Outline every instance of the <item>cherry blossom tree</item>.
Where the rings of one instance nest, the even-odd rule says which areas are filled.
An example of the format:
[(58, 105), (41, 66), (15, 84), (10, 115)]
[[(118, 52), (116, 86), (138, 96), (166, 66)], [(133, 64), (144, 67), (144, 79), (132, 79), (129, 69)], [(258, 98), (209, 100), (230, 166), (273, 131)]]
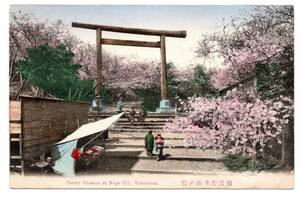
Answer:
[(214, 76), (215, 86), (220, 89), (237, 82), (254, 73), (257, 64), (270, 64), (275, 63), (281, 65), (283, 74), (289, 74), (289, 81), (293, 81), (294, 44), (294, 14), (292, 6), (257, 6), (253, 11), (248, 11), (241, 16), (233, 19), (228, 23), (223, 23), (221, 31), (202, 36), (202, 40), (200, 40), (196, 51), (199, 57), (207, 58), (210, 57), (220, 57), (223, 61), (223, 66)]
[[(160, 83), (159, 70), (159, 63), (152, 61), (139, 61), (125, 57), (118, 56), (110, 54), (104, 53), (103, 57), (102, 66), (102, 79), (103, 83), (107, 88), (138, 89), (154, 88), (159, 87)], [(96, 68), (96, 52), (95, 47), (90, 46), (88, 51), (82, 52), (87, 54), (87, 56), (83, 57), (85, 60), (84, 65), (79, 71), (77, 76), (81, 79), (91, 79), (95, 76)]]
[(228, 97), (213, 99), (215, 98), (191, 98), (187, 101), (183, 102), (184, 111), (189, 115), (186, 117), (178, 117), (170, 120), (165, 126), (165, 130), (172, 132), (180, 132), (186, 134), (186, 141), (188, 145), (199, 147), (202, 149), (215, 148), (221, 149), (226, 154), (239, 154), (243, 153), (247, 155), (253, 156), (261, 150), (269, 140), (274, 139), (281, 144), (281, 138), (282, 126), (288, 122), (291, 115), (292, 107), (292, 101), (287, 97), (281, 97), (275, 100), (263, 100), (252, 95), (242, 95), (237, 93)]
[[(77, 47), (83, 43), (75, 37), (67, 30), (65, 25), (59, 20), (52, 22), (47, 20), (43, 21), (37, 19), (31, 14), (11, 11), (10, 15), (9, 32), (9, 49), (10, 53), (9, 60), (10, 62), (9, 67), (9, 71), (10, 87), (17, 85), (19, 87), (16, 93), (16, 98), (20, 94), (25, 83), (21, 76), (17, 70), (16, 65), (18, 61), (24, 59), (27, 55), (27, 48), (35, 48), (41, 45), (47, 45), (55, 47), (61, 43), (65, 44), (72, 52)], [(32, 84), (31, 86), (32, 90), (36, 91), (36, 95), (39, 91), (39, 87), (35, 88)]]
[(10, 81), (14, 80), (14, 77), (16, 77), (16, 71), (15, 67), (18, 60), (23, 58), (27, 55), (26, 50), (28, 48), (34, 48), (40, 45), (47, 44), (51, 46), (55, 46), (60, 43), (61, 39), (65, 38), (64, 35), (65, 35), (63, 27), (60, 20), (54, 23), (50, 23), (49, 21), (40, 22), (35, 19), (31, 14), (26, 14), (11, 12), (10, 17), (10, 23), (9, 28), (10, 36), (9, 40), (10, 54), (10, 68), (9, 66), (10, 74)]
[[(222, 149), (223, 153), (228, 154), (243, 154), (254, 157), (263, 150), (271, 140), (279, 143), (283, 142), (284, 136), (282, 129), (288, 122), (293, 120), (293, 108), (294, 50), (294, 15), (292, 6), (262, 6), (244, 14), (240, 17), (233, 19), (228, 23), (224, 23), (221, 31), (210, 34), (203, 35), (197, 46), (197, 51), (198, 56), (204, 58), (204, 64), (206, 59), (218, 60), (222, 60), (222, 66), (217, 69), (212, 75), (211, 81), (217, 89), (221, 89), (230, 85), (257, 74), (258, 67), (265, 69), (261, 72), (274, 78), (265, 81), (276, 83), (268, 86), (272, 88), (271, 92), (276, 89), (284, 90), (289, 97), (278, 94), (274, 97), (264, 97), (260, 94), (254, 95), (242, 95), (238, 92), (228, 97), (221, 98), (190, 98), (186, 101), (182, 101), (183, 109), (188, 115), (185, 117), (179, 117), (172, 119), (165, 125), (165, 130), (173, 132), (181, 132), (186, 134), (186, 140), (189, 145), (195, 146), (203, 149), (212, 148)], [(283, 87), (278, 88), (278, 84)]]

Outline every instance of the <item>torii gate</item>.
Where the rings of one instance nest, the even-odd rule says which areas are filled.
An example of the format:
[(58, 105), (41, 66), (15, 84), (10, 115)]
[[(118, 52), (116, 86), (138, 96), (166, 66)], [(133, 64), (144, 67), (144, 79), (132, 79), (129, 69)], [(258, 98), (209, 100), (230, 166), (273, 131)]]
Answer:
[[(143, 47), (160, 48), (161, 61), (160, 70), (161, 94), (161, 100), (160, 105), (159, 112), (163, 112), (168, 111), (169, 107), (169, 102), (167, 98), (168, 94), (167, 89), (166, 66), (166, 56), (165, 37), (169, 37), (186, 38), (186, 31), (182, 30), (179, 31), (161, 30), (144, 29), (136, 28), (121, 27), (102, 25), (88, 24), (84, 23), (72, 22), (72, 27), (96, 30), (96, 45), (97, 65), (96, 78), (94, 83), (95, 93), (96, 98), (100, 98), (101, 77), (102, 55), (102, 45), (111, 45), (132, 46)], [(116, 39), (110, 39), (102, 38), (102, 31), (116, 32), (123, 33), (132, 34), (149, 35), (160, 36), (160, 41), (155, 42), (145, 41), (124, 40)]]

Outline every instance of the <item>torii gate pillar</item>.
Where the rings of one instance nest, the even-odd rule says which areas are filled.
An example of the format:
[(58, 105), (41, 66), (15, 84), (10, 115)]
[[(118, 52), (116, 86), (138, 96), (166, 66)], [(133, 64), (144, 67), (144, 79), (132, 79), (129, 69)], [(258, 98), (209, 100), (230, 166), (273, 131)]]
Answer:
[(166, 36), (162, 35), (160, 37), (160, 54), (161, 58), (160, 69), (160, 74), (161, 92), (161, 99), (159, 108), (156, 109), (156, 112), (162, 113), (163, 112), (174, 112), (175, 109), (170, 107), (168, 97), (167, 77), (166, 62), (166, 50), (165, 41), (165, 37)]

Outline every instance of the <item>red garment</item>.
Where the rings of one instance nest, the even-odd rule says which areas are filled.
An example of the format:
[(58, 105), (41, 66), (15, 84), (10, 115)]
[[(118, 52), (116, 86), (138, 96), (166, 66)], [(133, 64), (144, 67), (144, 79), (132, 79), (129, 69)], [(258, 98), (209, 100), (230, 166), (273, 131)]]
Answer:
[(157, 139), (156, 142), (156, 144), (162, 144), (163, 142), (163, 140), (161, 139)]
[(80, 154), (78, 150), (79, 149), (74, 148), (71, 154), (72, 158), (76, 160), (76, 161), (80, 159)]
[(102, 153), (104, 152), (100, 150), (102, 149), (98, 146), (95, 146), (83, 152), (82, 154), (91, 158), (94, 158), (98, 156)]
[(156, 144), (163, 144), (164, 143), (164, 139), (161, 135), (160, 137), (156, 136), (155, 139)]
[(91, 147), (93, 148), (89, 149), (95, 153), (99, 153), (99, 150), (95, 148)]

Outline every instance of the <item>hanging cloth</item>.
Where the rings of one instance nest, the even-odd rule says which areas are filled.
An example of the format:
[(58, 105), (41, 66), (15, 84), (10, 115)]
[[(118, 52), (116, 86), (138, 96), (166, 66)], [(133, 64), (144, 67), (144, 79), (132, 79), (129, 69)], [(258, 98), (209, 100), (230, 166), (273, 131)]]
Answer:
[(54, 166), (52, 168), (54, 169), (55, 173), (60, 174), (66, 177), (74, 177), (75, 175), (75, 159), (71, 156), (72, 152), (76, 147), (77, 143), (78, 140), (74, 140), (60, 145), (55, 145), (52, 147), (51, 154), (52, 159), (53, 163)]

